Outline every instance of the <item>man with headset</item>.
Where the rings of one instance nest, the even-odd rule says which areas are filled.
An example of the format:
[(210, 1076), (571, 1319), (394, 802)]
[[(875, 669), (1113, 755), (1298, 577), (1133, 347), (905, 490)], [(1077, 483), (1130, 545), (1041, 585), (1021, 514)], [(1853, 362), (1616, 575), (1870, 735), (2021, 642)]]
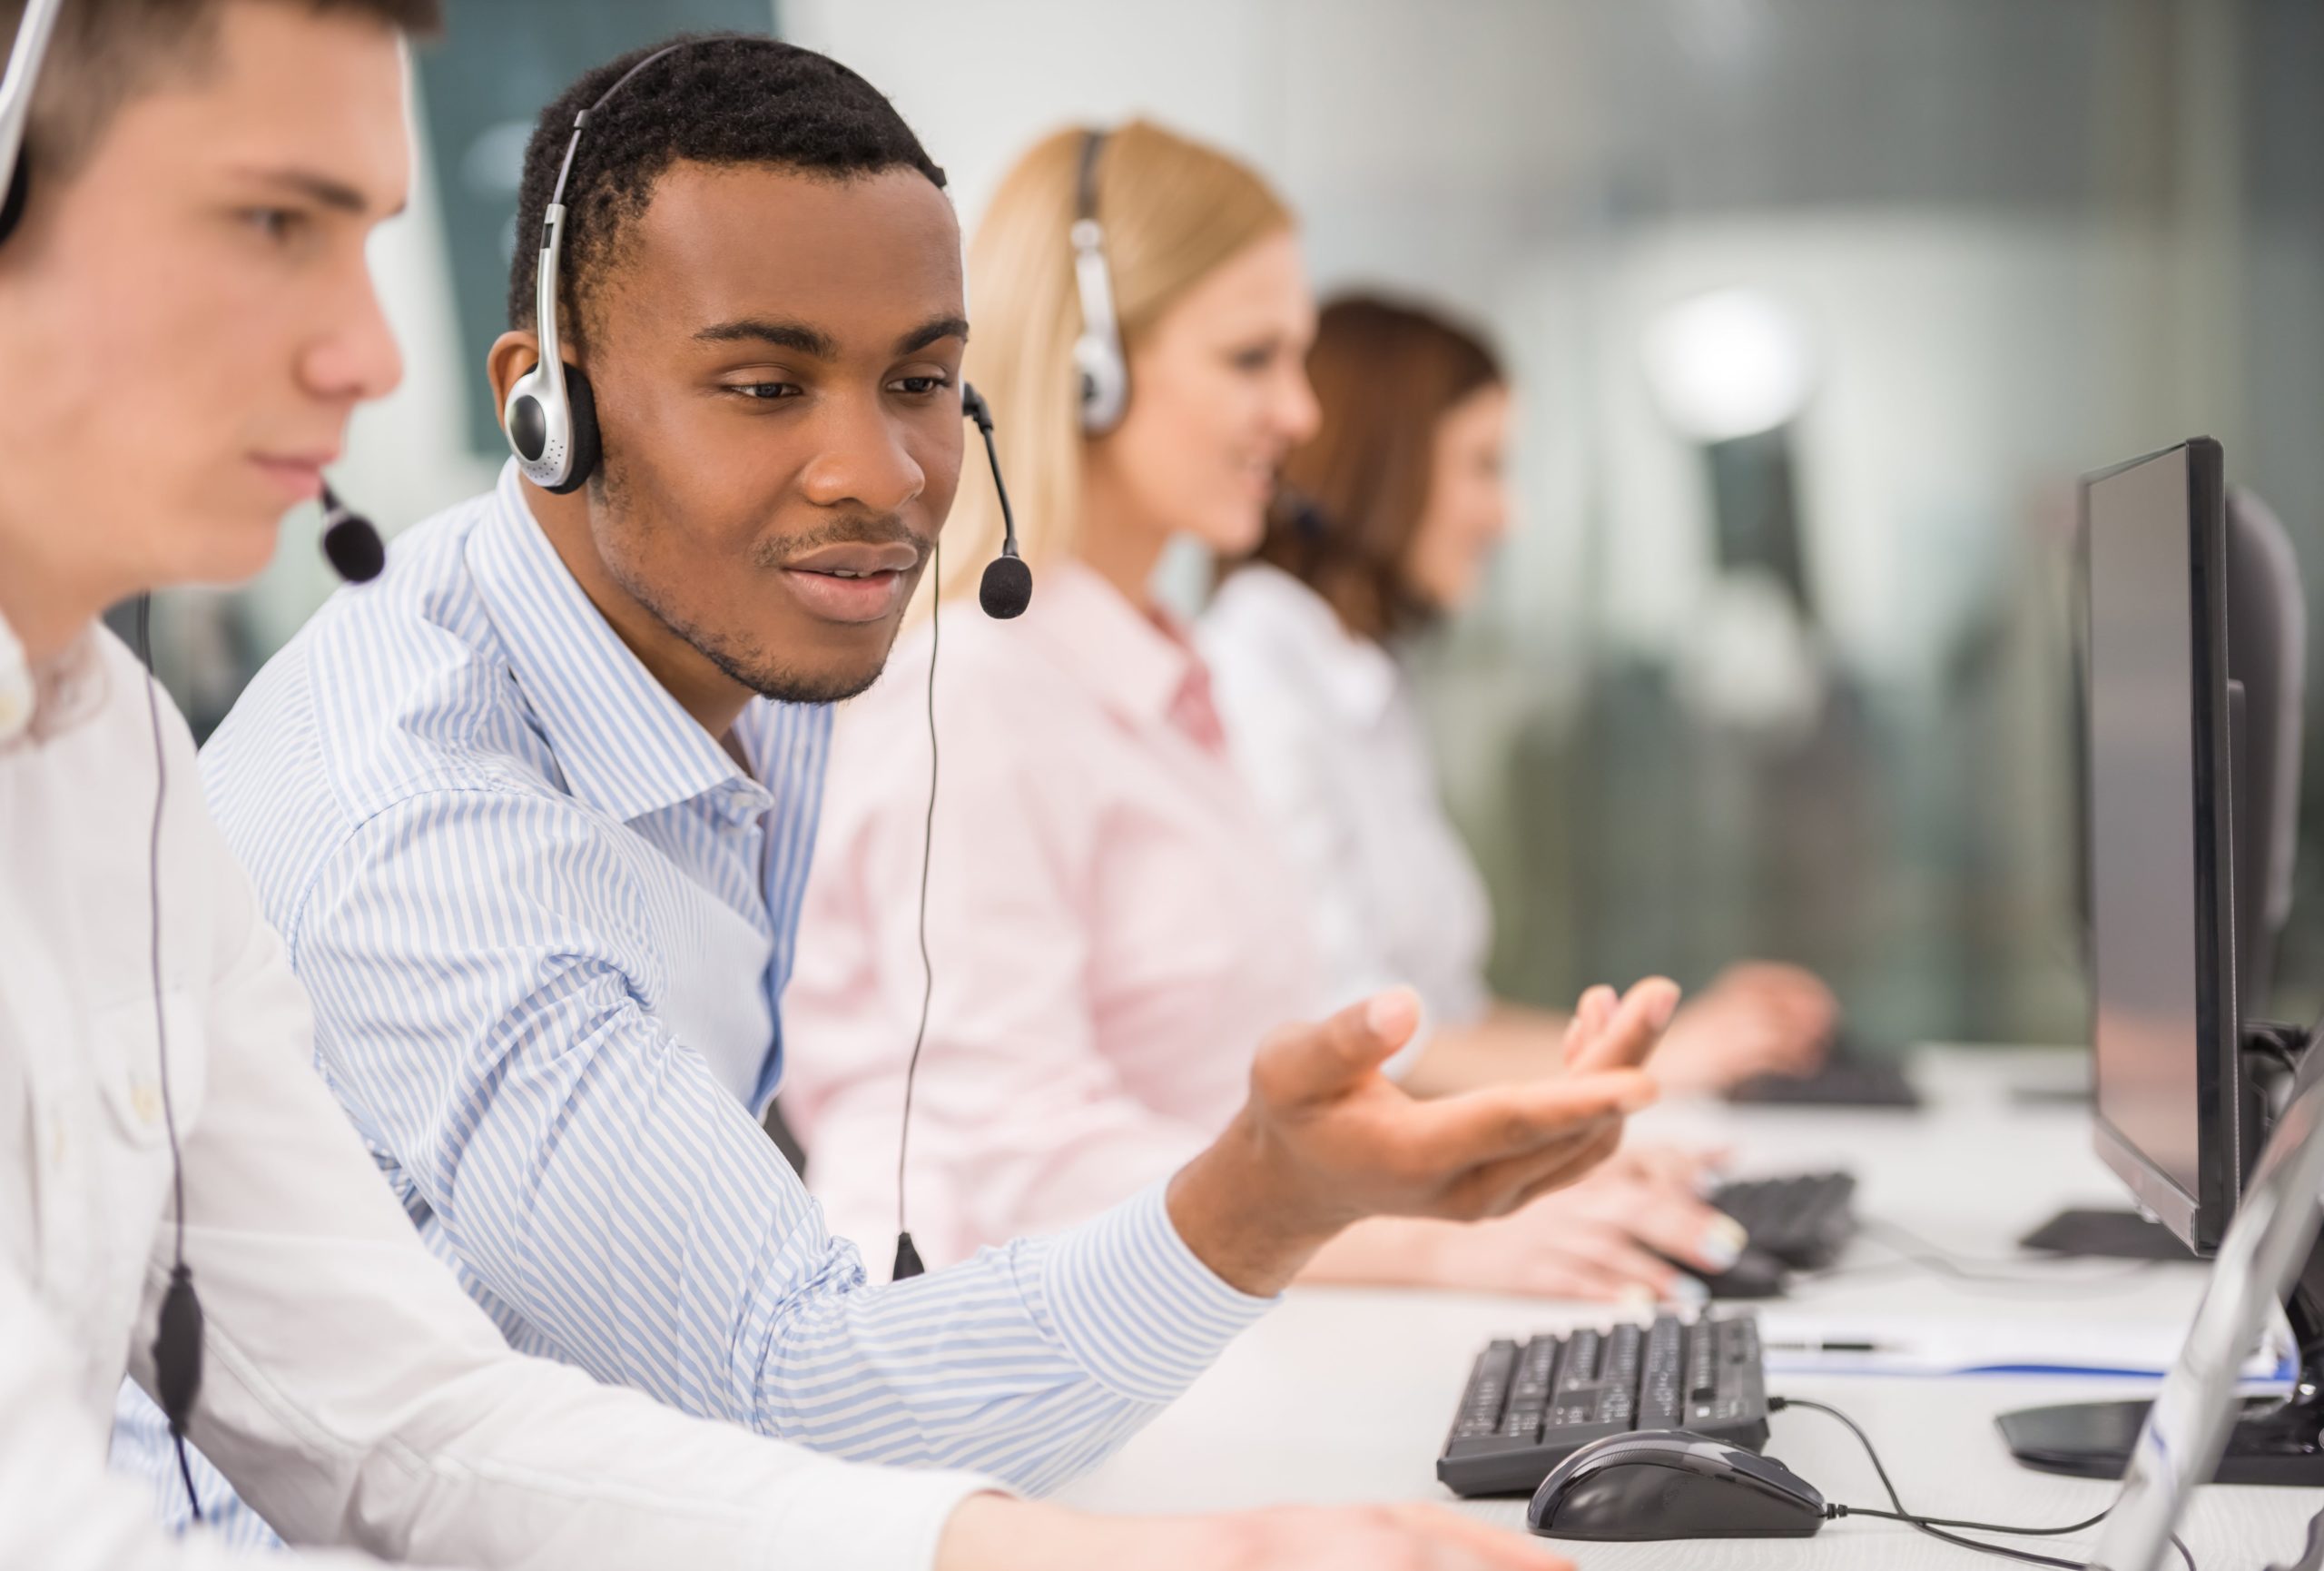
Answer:
[[(717, 40), (595, 72), (548, 113), (527, 163), (523, 233), (547, 232), (540, 284), (519, 264), (517, 324), (493, 354), (526, 473), (409, 537), (382, 581), (336, 600), (255, 685), (206, 766), (222, 822), (317, 999), (317, 1057), (402, 1203), (345, 1193), (354, 1145), (277, 1058), (263, 1092), (299, 1116), (295, 1132), (247, 1116), (230, 1153), (212, 1135), (248, 1023), (212, 1029), (209, 1096), (186, 1145), (188, 1255), (210, 1303), (214, 1378), (192, 1426), (269, 1520), (301, 1539), (393, 1517), (400, 1502), (330, 1430), (351, 1418), (333, 1401), (303, 1417), (234, 1332), (250, 1317), (320, 1363), (327, 1349), (407, 1406), (432, 1410), (402, 1280), (412, 1221), (510, 1341), (684, 1408), (850, 1457), (975, 1473), (844, 1471), (776, 1445), (742, 1448), (670, 1418), (635, 1424), (618, 1477), (684, 1498), (786, 1495), (793, 1516), (860, 1523), (850, 1562), (911, 1564), (948, 1523), (944, 1561), (1226, 1564), (1265, 1532), (1288, 1555), (1298, 1535), (1277, 1519), (1129, 1529), (967, 1495), (989, 1479), (1039, 1489), (1099, 1457), (1187, 1382), (1333, 1230), (1375, 1210), (1473, 1216), (1503, 1210), (1602, 1157), (1652, 1085), (1632, 1070), (1669, 1014), (1668, 988), (1646, 988), (1579, 1046), (1591, 1075), (1440, 1105), (1410, 1102), (1372, 1070), (1413, 1028), (1411, 998), (1396, 993), (1267, 1044), (1246, 1117), (1169, 1185), (1081, 1230), (874, 1290), (753, 1121), (779, 1063), (774, 1013), (830, 700), (872, 678), (949, 503), (962, 454), (959, 238), (934, 169), (880, 96), (828, 60), (763, 41)], [(270, 311), (314, 334), (298, 441), (274, 435), (228, 469), (311, 492), (347, 407), (394, 374), (359, 267), (360, 228), (399, 200), (402, 169), (356, 111), (380, 101), (326, 77), (330, 124), (277, 128), (311, 163), (348, 139), (372, 163), (301, 178), (302, 207), (247, 226), (258, 280), (231, 311), (170, 277), (143, 308), (231, 326), (239, 355)], [(232, 509), (241, 554), (120, 552), (85, 608), (44, 589), (6, 610), (74, 633), (103, 598), (167, 578), (246, 573), (260, 558), (256, 497)], [(1541, 1564), (1528, 1552), (1406, 1522), (1322, 1517), (1305, 1525), (1344, 1563)], [(133, 99), (77, 182), (32, 198), (20, 287), (43, 289), (65, 221), (153, 106), (231, 90), (232, 69)], [(306, 1240), (247, 1262), (217, 1253), (216, 1163), (261, 1169)], [(170, 888), (222, 887), (249, 940), (248, 985), (273, 999), (280, 1044), (304, 1035), (282, 955), (251, 923), (247, 884), (172, 857)], [(44, 405), (15, 461), (62, 470), (47, 509), (78, 509), (103, 437)], [(222, 56), (252, 33), (349, 27), (301, 0), (212, 0)], [(574, 1565), (620, 1538), (599, 1515), (581, 1510), (497, 1538)], [(524, 1402), (502, 1395), (484, 1435), (516, 1432), (580, 1467), (600, 1465), (586, 1418), (520, 1424)], [(266, 1469), (292, 1431), (339, 1469), (278, 1483)], [(558, 324), (579, 350), (560, 390), (535, 371)], [(33, 331), (0, 278), (0, 348)], [(494, 1501), (495, 1458), (475, 1456), (456, 1484)], [(169, 468), (105, 479), (175, 500)], [(239, 140), (179, 138), (178, 154), (252, 155)], [(202, 364), (170, 361), (153, 372), (203, 398)], [(799, 1563), (836, 1563), (805, 1531), (783, 1542)], [(467, 1552), (470, 1539), (393, 1537), (387, 1546)], [(130, 242), (162, 255), (132, 211), (113, 216)], [(357, 1305), (346, 1235), (371, 1252)], [(379, 1432), (371, 1450), (428, 1451), (408, 1434)]]
[[(984, 1475), (866, 1467), (708, 1422), (517, 1350), (428, 1253), (311, 1069), (307, 1002), (198, 795), (186, 729), (133, 656), (95, 621), (104, 605), (166, 583), (244, 578), (271, 554), (283, 509), (318, 492), (352, 407), (392, 386), (399, 369), (364, 268), (365, 236), (404, 201), (401, 29), (433, 23), (434, 0), (0, 0), (0, 25), (17, 39), (1, 96), (0, 364), (0, 1566), (212, 1566), (239, 1559), (208, 1533), (172, 1542), (100, 1467), (101, 1415), (127, 1367), (291, 1538), (440, 1563), (550, 1567), (837, 1566), (972, 1568), (1220, 1565), (1540, 1566), (1555, 1563), (1468, 1525), (1413, 1512), (1286, 1513), (1167, 1522), (1113, 1522), (1010, 1500)], [(1286, 1040), (1285, 1072), (1381, 1051), (1383, 1032), (1356, 1013)], [(1061, 1325), (1081, 1310), (1066, 1292), (1046, 1308)], [(1511, 1132), (1547, 1115), (1512, 1108)], [(1393, 1114), (1382, 1137), (1415, 1138)]]

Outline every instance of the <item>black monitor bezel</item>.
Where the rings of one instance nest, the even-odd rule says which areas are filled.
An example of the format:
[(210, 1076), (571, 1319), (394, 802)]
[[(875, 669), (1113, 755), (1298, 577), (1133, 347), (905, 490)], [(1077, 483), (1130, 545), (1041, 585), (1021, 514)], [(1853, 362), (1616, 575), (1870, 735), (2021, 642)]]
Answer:
[[(2090, 679), (2091, 501), (2094, 487), (2130, 470), (2183, 452), (2186, 464), (2190, 558), (2196, 947), (2198, 1193), (2191, 1196), (2102, 1114), (2097, 1096), (2095, 943), (2089, 945), (2093, 1140), (2097, 1152), (2146, 1209), (2200, 1256), (2215, 1253), (2239, 1199), (2241, 1173), (2240, 1022), (2237, 1009), (2225, 592), (2226, 547), (2223, 454), (2215, 440), (2198, 438), (2084, 476), (2080, 486), (2077, 576), (2083, 669)], [(2081, 738), (2085, 781), (2082, 816), (2085, 909), (2095, 923), (2095, 826), (2087, 803), (2091, 706), (2084, 700)]]

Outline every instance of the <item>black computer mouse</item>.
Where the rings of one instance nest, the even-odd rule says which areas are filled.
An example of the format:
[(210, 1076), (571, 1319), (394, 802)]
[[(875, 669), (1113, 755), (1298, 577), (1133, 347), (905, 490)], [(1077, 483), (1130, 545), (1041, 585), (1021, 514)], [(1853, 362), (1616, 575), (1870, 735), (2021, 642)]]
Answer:
[(1787, 1292), (1790, 1270), (1776, 1255), (1758, 1248), (1747, 1246), (1733, 1265), (1723, 1272), (1701, 1277), (1713, 1300), (1750, 1300), (1780, 1298)]
[(1702, 1281), (1713, 1300), (1762, 1300), (1787, 1296), (1790, 1274), (1789, 1268), (1774, 1254), (1748, 1245), (1727, 1271), (1711, 1275), (1693, 1263), (1668, 1256), (1662, 1256), (1669, 1263)]
[(1612, 1541), (1813, 1536), (1826, 1520), (1822, 1495), (1778, 1461), (1689, 1430), (1644, 1430), (1602, 1438), (1581, 1447), (1551, 1470), (1533, 1497), (1527, 1518), (1533, 1532), (1566, 1539)]

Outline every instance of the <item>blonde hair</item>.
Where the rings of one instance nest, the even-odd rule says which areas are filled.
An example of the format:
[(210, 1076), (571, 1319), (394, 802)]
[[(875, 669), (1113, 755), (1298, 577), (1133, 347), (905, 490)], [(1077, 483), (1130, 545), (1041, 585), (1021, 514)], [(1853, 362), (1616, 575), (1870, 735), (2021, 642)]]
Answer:
[[(1037, 570), (1072, 553), (1079, 527), (1085, 438), (1079, 425), (1079, 383), (1071, 351), (1082, 325), (1069, 239), (1087, 130), (1070, 127), (1044, 138), (1022, 156), (997, 190), (970, 246), (968, 271), (973, 333), (963, 372), (990, 403), (1023, 556)], [(1238, 161), (1145, 120), (1133, 120), (1108, 133), (1098, 156), (1094, 185), (1117, 314), (1127, 353), (1186, 291), (1251, 243), (1292, 225), (1291, 211), (1258, 174)], [(1003, 538), (999, 503), (972, 430), (959, 493), (943, 537), (942, 593), (950, 598), (972, 590)]]

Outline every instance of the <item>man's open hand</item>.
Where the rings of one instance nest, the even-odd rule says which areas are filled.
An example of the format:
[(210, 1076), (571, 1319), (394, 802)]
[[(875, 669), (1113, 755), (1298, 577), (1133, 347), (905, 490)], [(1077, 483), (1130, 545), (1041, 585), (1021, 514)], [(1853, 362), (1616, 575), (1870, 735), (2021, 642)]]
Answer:
[(1278, 1031), (1261, 1048), (1253, 1067), (1251, 1096), (1226, 1133), (1173, 1179), (1168, 1195), (1171, 1219), (1188, 1245), (1219, 1277), (1248, 1293), (1279, 1291), (1324, 1242), (1354, 1220), (1379, 1214), (1466, 1220), (1502, 1215), (1590, 1171), (1619, 1145), (1624, 1119), (1655, 1100), (1656, 1084), (1640, 1069), (1678, 1006), (1676, 985), (1658, 977), (1640, 983), (1620, 1000), (1599, 999), (1577, 1014), (1565, 1075), (1431, 1101), (1414, 1099), (1380, 1072), (1380, 1065), (1409, 1039), (1418, 1022), (1418, 999), (1404, 988), (1381, 993), (1322, 1023)]

